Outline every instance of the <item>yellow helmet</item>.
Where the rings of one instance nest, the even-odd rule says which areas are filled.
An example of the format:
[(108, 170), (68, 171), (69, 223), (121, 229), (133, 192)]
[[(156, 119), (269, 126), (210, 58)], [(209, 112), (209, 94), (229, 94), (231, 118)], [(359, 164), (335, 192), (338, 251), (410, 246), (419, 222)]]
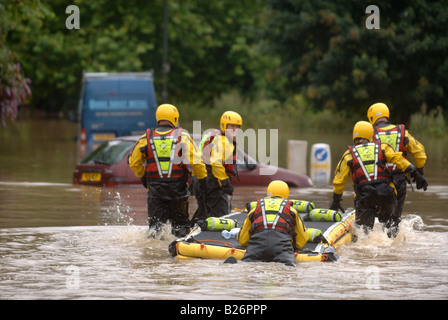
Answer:
[(162, 120), (166, 120), (170, 122), (176, 127), (179, 119), (179, 114), (178, 110), (174, 105), (168, 104), (162, 104), (157, 108), (156, 113), (157, 122), (158, 122)]
[(226, 129), (228, 124), (232, 124), (242, 126), (242, 117), (237, 113), (233, 111), (227, 111), (223, 113), (221, 117), (220, 122), (221, 131), (223, 131), (223, 133)]
[(387, 117), (389, 120), (389, 109), (386, 104), (382, 103), (376, 103), (372, 105), (371, 105), (369, 109), (368, 108), (367, 116), (369, 121), (373, 126), (377, 120), (378, 119), (382, 117)]
[(267, 197), (276, 196), (286, 199), (288, 199), (289, 195), (289, 189), (288, 184), (283, 181), (279, 180), (275, 180), (271, 182), (270, 183), (267, 188)]
[(369, 122), (363, 121), (358, 121), (355, 125), (353, 129), (353, 141), (358, 138), (364, 138), (370, 141), (372, 141), (373, 137), (373, 126)]

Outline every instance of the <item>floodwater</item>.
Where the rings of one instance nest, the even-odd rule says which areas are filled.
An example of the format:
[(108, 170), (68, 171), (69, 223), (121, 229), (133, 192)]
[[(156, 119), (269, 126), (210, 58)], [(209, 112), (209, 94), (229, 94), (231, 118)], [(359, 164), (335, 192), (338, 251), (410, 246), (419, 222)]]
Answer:
[[(171, 257), (167, 247), (174, 238), (167, 232), (159, 239), (148, 239), (146, 235), (146, 194), (144, 188), (98, 188), (71, 186), (71, 175), (77, 160), (75, 136), (77, 126), (64, 121), (48, 120), (44, 121), (24, 121), (11, 124), (5, 129), (0, 129), (0, 299), (63, 299), (232, 300), (351, 299), (448, 299), (448, 219), (445, 209), (448, 203), (447, 141), (422, 140), (430, 157), (425, 172), (430, 185), (426, 192), (409, 189), (399, 235), (394, 239), (389, 239), (378, 224), (369, 236), (359, 235), (358, 241), (341, 247), (338, 251), (340, 259), (333, 263), (312, 262), (299, 264), (294, 268), (272, 263), (240, 263), (229, 265), (216, 260), (180, 259)], [(319, 187), (291, 190), (291, 198), (314, 201), (318, 207), (328, 207), (333, 192), (329, 184)], [(291, 138), (329, 143), (332, 148), (333, 167), (349, 141), (350, 135), (313, 135), (309, 134)], [(242, 187), (235, 190), (233, 206), (240, 209), (247, 202), (264, 196), (264, 187)], [(353, 191), (347, 185), (343, 203), (346, 208), (352, 206)], [(193, 198), (190, 204), (191, 212), (196, 206)], [(280, 142), (286, 144), (285, 136)]]

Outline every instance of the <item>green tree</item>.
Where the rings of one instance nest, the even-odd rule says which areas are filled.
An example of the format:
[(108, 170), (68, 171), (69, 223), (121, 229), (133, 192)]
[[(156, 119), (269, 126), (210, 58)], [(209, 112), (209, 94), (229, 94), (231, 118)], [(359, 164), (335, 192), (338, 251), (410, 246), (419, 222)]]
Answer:
[[(69, 3), (65, 0), (55, 0), (44, 4), (52, 14), (45, 17), (41, 25), (31, 22), (23, 23), (12, 33), (7, 36), (19, 55), (24, 69), (33, 82), (34, 95), (32, 105), (38, 108), (51, 112), (64, 111), (75, 108), (79, 96), (82, 72), (114, 72), (154, 70), (156, 90), (160, 96), (162, 87), (162, 60), (163, 8), (164, 0), (143, 1), (133, 0), (94, 0), (75, 0)], [(255, 27), (263, 7), (263, 1), (244, 0), (237, 2), (232, 1), (185, 0), (181, 1), (169, 1), (169, 57), (170, 71), (168, 77), (168, 100), (177, 102), (192, 101), (208, 104), (212, 102), (214, 97), (237, 88), (241, 93), (248, 94), (253, 92), (255, 81), (252, 69), (261, 70), (256, 62), (258, 58), (253, 48), (257, 45), (257, 31)], [(68, 16), (65, 11), (68, 4), (77, 4), (80, 14), (80, 29), (68, 30), (64, 24)]]
[[(440, 106), (448, 110), (447, 94), (448, 80), (448, 3), (444, 1), (431, 1), (423, 0), (409, 1), (297, 0), (268, 0), (270, 18), (266, 28), (268, 37), (271, 41), (271, 50), (282, 57), (282, 74), (286, 75), (288, 81), (285, 87), (286, 94), (291, 95), (299, 93), (305, 96), (317, 110), (325, 109), (344, 110), (364, 116), (369, 105), (380, 100), (390, 105), (394, 115), (404, 120), (412, 113), (417, 112), (422, 104), (426, 103), (430, 109)], [(380, 29), (369, 30), (364, 23), (369, 15), (364, 12), (370, 4), (377, 5), (380, 11)]]
[(19, 27), (24, 21), (33, 21), (33, 23), (39, 23), (44, 15), (48, 13), (38, 0), (26, 1), (8, 1), (2, 0), (0, 4), (0, 93), (1, 123), (5, 128), (7, 119), (15, 120), (17, 116), (19, 106), (28, 102), (32, 95), (29, 85), (31, 83), (30, 79), (25, 77), (22, 71), (20, 62), (15, 52), (11, 50), (10, 45), (7, 41), (8, 34)]

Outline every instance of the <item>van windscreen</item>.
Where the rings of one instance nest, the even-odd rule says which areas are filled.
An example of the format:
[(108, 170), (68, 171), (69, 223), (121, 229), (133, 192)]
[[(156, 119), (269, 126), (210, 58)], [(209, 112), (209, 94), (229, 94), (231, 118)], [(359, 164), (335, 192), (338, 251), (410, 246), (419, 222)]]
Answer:
[(94, 111), (103, 110), (116, 110), (120, 109), (135, 110), (144, 110), (148, 109), (153, 99), (150, 87), (150, 82), (142, 80), (105, 80), (103, 81), (90, 81), (86, 89), (86, 109)]

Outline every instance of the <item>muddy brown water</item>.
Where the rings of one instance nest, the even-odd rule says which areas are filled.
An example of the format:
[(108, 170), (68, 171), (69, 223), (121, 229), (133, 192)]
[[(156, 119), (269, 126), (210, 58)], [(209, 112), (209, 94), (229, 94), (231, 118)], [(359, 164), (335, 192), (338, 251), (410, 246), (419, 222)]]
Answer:
[[(196, 300), (233, 299), (237, 300), (270, 299), (278, 300), (299, 299), (448, 299), (448, 218), (446, 212), (448, 201), (447, 140), (423, 139), (429, 157), (425, 173), (430, 185), (426, 192), (409, 189), (399, 235), (396, 239), (388, 239), (378, 224), (369, 236), (360, 235), (358, 241), (341, 247), (338, 251), (340, 258), (336, 263), (300, 263), (295, 270), (279, 264), (259, 263), (224, 265), (222, 261), (172, 258), (167, 249), (173, 238), (168, 232), (159, 239), (148, 239), (146, 235), (146, 194), (144, 188), (100, 188), (72, 186), (71, 177), (77, 158), (75, 137), (78, 126), (64, 121), (19, 121), (0, 131), (0, 299), (155, 299)], [(287, 139), (309, 140), (309, 144), (322, 142), (331, 144), (333, 167), (345, 148), (349, 135), (304, 134), (285, 137), (280, 132), (279, 153), (285, 153)], [(330, 184), (317, 187), (291, 190), (291, 198), (313, 201), (320, 207), (327, 207), (331, 200), (332, 190)], [(241, 209), (246, 202), (264, 197), (265, 187), (240, 187), (235, 190), (232, 206)], [(349, 184), (344, 194), (343, 205), (347, 208), (353, 206), (353, 192)], [(195, 200), (191, 198), (190, 211), (195, 210)]]

